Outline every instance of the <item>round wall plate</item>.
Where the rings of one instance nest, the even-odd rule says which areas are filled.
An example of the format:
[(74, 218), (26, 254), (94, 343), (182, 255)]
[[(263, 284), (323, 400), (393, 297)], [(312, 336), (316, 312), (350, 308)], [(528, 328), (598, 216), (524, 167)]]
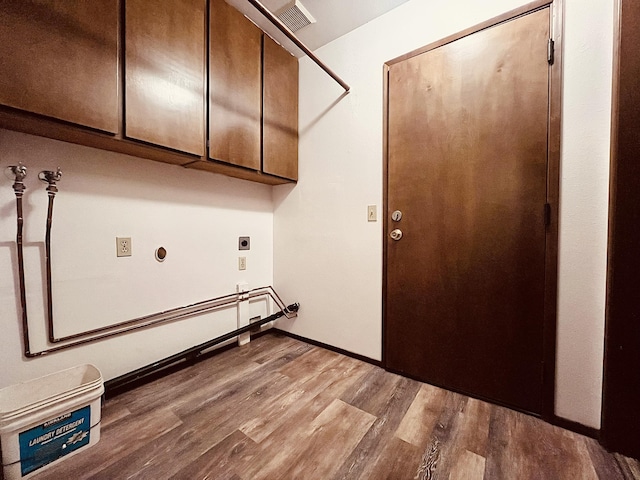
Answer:
[(156, 249), (155, 253), (155, 257), (157, 261), (162, 262), (165, 260), (167, 254), (167, 250), (164, 247), (160, 247)]

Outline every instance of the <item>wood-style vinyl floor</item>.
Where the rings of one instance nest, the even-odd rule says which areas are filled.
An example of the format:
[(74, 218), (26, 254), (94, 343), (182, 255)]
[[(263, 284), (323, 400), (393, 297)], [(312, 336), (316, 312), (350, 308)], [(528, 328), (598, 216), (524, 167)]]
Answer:
[(375, 366), (277, 334), (268, 334), (252, 341), (248, 346), (232, 349), (104, 402), (100, 443), (36, 475), (35, 479), (226, 479), (230, 480), (289, 479), (319, 480), (342, 479), (595, 479), (608, 480), (640, 478), (640, 462), (606, 452), (595, 440), (558, 428), (532, 417), (389, 373)]

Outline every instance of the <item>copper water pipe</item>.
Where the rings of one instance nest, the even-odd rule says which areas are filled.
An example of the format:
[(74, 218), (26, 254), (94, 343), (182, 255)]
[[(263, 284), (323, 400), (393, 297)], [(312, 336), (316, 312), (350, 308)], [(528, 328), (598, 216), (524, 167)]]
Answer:
[[(61, 180), (62, 173), (59, 167), (56, 172), (50, 171), (41, 171), (38, 178), (49, 185), (46, 189), (48, 194), (48, 209), (46, 225), (45, 242), (46, 284), (48, 339), (50, 343), (57, 343), (81, 338), (90, 337), (85, 341), (65, 345), (64, 347), (87, 342), (126, 332), (132, 330), (170, 321), (205, 312), (227, 305), (239, 302), (239, 295), (243, 295), (247, 298), (269, 295), (281, 309), (286, 310), (286, 306), (272, 287), (262, 287), (238, 294), (227, 295), (139, 317), (103, 327), (61, 337), (55, 337), (55, 326), (53, 310), (51, 235), (54, 200), (55, 196), (58, 191), (57, 182)], [(107, 335), (99, 335), (105, 332), (112, 332)], [(124, 328), (134, 324), (133, 328)], [(46, 350), (53, 351), (61, 348)]]
[(27, 307), (25, 278), (23, 244), (23, 227), (24, 223), (23, 214), (23, 195), (26, 188), (24, 184), (24, 180), (27, 174), (27, 169), (25, 165), (20, 164), (16, 166), (10, 166), (9, 168), (15, 177), (13, 188), (16, 198), (17, 222), (16, 244), (17, 254), (20, 297), (22, 328), (24, 355), (29, 358), (41, 355), (39, 353), (31, 353), (30, 346)]
[[(215, 310), (219, 308), (235, 304), (245, 299), (268, 296), (273, 300), (280, 309), (285, 310), (286, 306), (271, 285), (242, 292), (225, 295), (183, 306), (170, 309), (124, 321), (114, 324), (70, 335), (56, 339), (56, 342), (71, 340), (86, 337), (90, 337), (83, 342), (97, 340), (137, 329), (151, 326)], [(284, 314), (288, 318), (296, 317), (290, 311)], [(105, 336), (104, 332), (111, 332)]]
[[(24, 181), (27, 171), (26, 167), (21, 164), (9, 167), (15, 178), (13, 187), (16, 197), (17, 219), (17, 233), (16, 237), (22, 325), (24, 355), (28, 358), (40, 356), (140, 329), (186, 317), (207, 312), (254, 298), (268, 295), (282, 311), (287, 318), (292, 318), (297, 315), (295, 311), (289, 310), (272, 286), (260, 287), (248, 291), (225, 295), (125, 321), (115, 324), (60, 338), (53, 339), (57, 342), (76, 339), (76, 341), (60, 345), (37, 352), (31, 352), (28, 325), (23, 245), (23, 223), (24, 225), (22, 198), (25, 188)], [(51, 259), (51, 232), (53, 208), (53, 200), (57, 191), (56, 183), (61, 177), (60, 168), (56, 173), (48, 171), (40, 172), (40, 179), (48, 183), (49, 202), (47, 219), (46, 246), (48, 313), (49, 336), (53, 338), (53, 313)]]
[[(274, 300), (286, 318), (295, 318), (298, 314), (287, 308), (271, 285), (254, 289), (249, 291), (218, 297), (194, 304), (172, 309), (166, 312), (176, 312), (173, 316), (161, 317), (165, 312), (158, 313), (85, 332), (64, 338), (78, 339), (76, 341), (59, 345), (45, 350), (33, 353), (29, 351), (29, 344), (28, 333), (24, 336), (25, 346), (24, 354), (27, 358), (40, 356), (77, 346), (112, 337), (137, 330), (198, 314), (205, 313), (226, 306), (232, 305), (245, 300), (262, 296), (268, 296)], [(23, 324), (26, 325), (26, 301), (23, 319)], [(195, 305), (210, 304), (201, 308), (193, 309)], [(151, 319), (143, 322), (145, 318)]]
[(58, 189), (56, 183), (61, 179), (62, 173), (59, 167), (56, 172), (50, 171), (41, 171), (38, 178), (42, 181), (48, 184), (46, 190), (48, 194), (48, 207), (46, 224), (45, 243), (46, 282), (47, 308), (47, 320), (49, 341), (53, 343), (61, 341), (63, 339), (56, 339), (54, 333), (53, 312), (52, 289), (51, 249), (51, 234), (54, 199)]

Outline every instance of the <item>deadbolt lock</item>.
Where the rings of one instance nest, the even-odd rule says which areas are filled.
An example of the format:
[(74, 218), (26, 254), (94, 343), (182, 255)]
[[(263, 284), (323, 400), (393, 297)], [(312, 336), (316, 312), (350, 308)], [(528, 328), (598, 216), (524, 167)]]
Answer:
[(392, 213), (391, 217), (393, 221), (398, 222), (401, 220), (403, 215), (401, 211), (400, 210), (396, 210)]
[(402, 231), (399, 229), (395, 229), (390, 233), (390, 237), (394, 240), (397, 241), (401, 239), (403, 235)]

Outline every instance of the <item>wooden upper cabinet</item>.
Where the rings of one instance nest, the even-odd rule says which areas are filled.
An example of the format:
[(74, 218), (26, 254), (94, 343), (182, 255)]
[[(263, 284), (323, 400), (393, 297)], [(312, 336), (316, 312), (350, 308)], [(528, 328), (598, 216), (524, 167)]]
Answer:
[(263, 65), (263, 172), (292, 180), (297, 180), (298, 170), (298, 60), (266, 35), (264, 37)]
[(22, 0), (18, 1), (0, 1), (0, 104), (112, 133), (118, 133), (118, 0), (71, 1), (67, 0)]
[(156, 160), (215, 172), (268, 184), (277, 184), (297, 180), (298, 61), (224, 0), (0, 0), (0, 127)]
[(126, 0), (125, 17), (125, 137), (139, 140), (193, 154), (203, 156), (205, 148), (205, 44), (206, 0)]
[(209, 158), (257, 170), (261, 168), (261, 76), (262, 72), (261, 55), (262, 32), (238, 11), (223, 0), (211, 0), (210, 11), (209, 106)]

